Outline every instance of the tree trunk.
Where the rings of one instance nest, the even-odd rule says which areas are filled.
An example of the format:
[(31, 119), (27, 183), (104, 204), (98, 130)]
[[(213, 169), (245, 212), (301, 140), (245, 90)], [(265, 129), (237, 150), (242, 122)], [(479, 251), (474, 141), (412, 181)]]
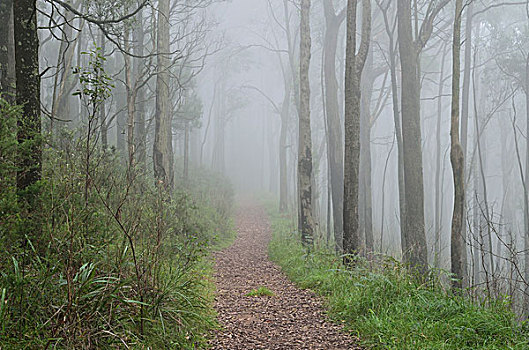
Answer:
[(159, 184), (163, 184), (166, 189), (172, 189), (174, 182), (172, 131), (172, 117), (170, 109), (171, 105), (169, 99), (169, 84), (170, 78), (169, 69), (170, 59), (169, 55), (170, 49), (169, 24), (170, 8), (170, 0), (159, 0), (158, 27), (157, 49), (158, 53), (157, 57), (158, 65), (157, 69), (156, 98), (155, 127), (155, 133), (153, 151), (153, 155), (154, 175)]
[(361, 199), (359, 202), (360, 216), (360, 227), (364, 238), (366, 253), (373, 252), (374, 248), (373, 226), (372, 219), (372, 185), (371, 142), (371, 100), (373, 92), (373, 87), (375, 78), (373, 70), (373, 52), (371, 47), (368, 53), (365, 67), (362, 74), (361, 88), (362, 92), (360, 109), (361, 113), (360, 130), (360, 162), (359, 195)]
[(452, 220), (451, 239), (451, 271), (455, 278), (452, 279), (452, 286), (459, 289), (463, 288), (466, 284), (465, 280), (467, 275), (466, 243), (463, 228), (465, 192), (464, 179), (464, 156), (462, 147), (459, 138), (459, 107), (460, 75), (461, 21), (463, 5), (463, 0), (456, 0), (456, 4), (453, 39), (453, 61), (452, 84), (451, 128), (450, 134), (451, 140), (451, 151), (450, 156), (453, 170), (454, 190), (454, 207)]
[(30, 193), (24, 194), (25, 190), (40, 180), (42, 167), (42, 151), (40, 139), (41, 126), (40, 109), (40, 84), (39, 59), (39, 41), (37, 33), (37, 13), (35, 0), (18, 0), (13, 3), (14, 23), (15, 57), (16, 79), (16, 103), (22, 107), (22, 114), (18, 124), (18, 143), (28, 143), (28, 147), (23, 147), (23, 152), (18, 156), (19, 160), (17, 176), (17, 189), (22, 192), (22, 198), (31, 203), (34, 198)]
[[(490, 224), (491, 217), (488, 203), (487, 186), (485, 172), (487, 153), (483, 151), (483, 144), (486, 144), (485, 135), (485, 128), (480, 126), (480, 120), (479, 116), (484, 114), (483, 109), (483, 105), (486, 94), (485, 88), (479, 89), (478, 83), (480, 78), (476, 66), (474, 69), (474, 116), (476, 139), (477, 154), (476, 171), (477, 183), (476, 196), (477, 202), (474, 210), (477, 211), (479, 226), (479, 237), (481, 241), (481, 265), (484, 274), (486, 287), (490, 298), (491, 287), (490, 282), (492, 281), (489, 277), (494, 275), (494, 267), (492, 251), (492, 240)], [(480, 96), (478, 101), (476, 91), (479, 91)]]
[(310, 119), (310, 90), (309, 71), (311, 56), (310, 10), (311, 6), (311, 0), (301, 0), (300, 50), (300, 100), (298, 158), (298, 170), (300, 225), (301, 239), (304, 246), (309, 250), (313, 247), (314, 233), (314, 224), (312, 210), (312, 173), (313, 169), (312, 160), (312, 143)]
[(345, 91), (345, 150), (344, 173), (344, 208), (343, 212), (344, 220), (344, 254), (358, 254), (361, 248), (358, 227), (358, 196), (360, 141), (360, 128), (361, 76), (369, 49), (369, 43), (371, 27), (371, 4), (369, 0), (363, 0), (362, 38), (358, 54), (356, 52), (357, 0), (348, 0), (347, 11), (347, 25)]
[[(98, 114), (100, 125), (101, 145), (103, 150), (106, 150), (108, 147), (108, 124), (106, 112), (106, 106), (105, 100), (102, 100), (99, 107)], [(105, 49), (106, 49), (104, 32), (100, 31), (99, 44), (101, 50), (101, 54), (104, 58), (105, 54)], [(105, 61), (101, 61), (102, 68), (103, 70), (105, 65)]]
[[(481, 256), (482, 252), (481, 249), (483, 240), (482, 239), (482, 231), (480, 225), (480, 219), (481, 215), (480, 210), (480, 190), (481, 186), (480, 183), (480, 179), (478, 175), (478, 167), (476, 163), (472, 169), (474, 197), (473, 195), (473, 230), (472, 234), (473, 266), (473, 287), (477, 287), (482, 281), (481, 276)], [(476, 137), (479, 137), (477, 133), (476, 132)]]
[(267, 143), (269, 163), (269, 172), (268, 170), (269, 178), (269, 192), (277, 196), (278, 190), (279, 171), (278, 167), (277, 156), (278, 153), (275, 147), (277, 145), (274, 141), (275, 127), (274, 120), (271, 118), (267, 118), (268, 129), (267, 136)]
[(0, 3), (0, 18), (3, 19), (0, 23), (0, 96), (10, 102), (14, 102), (15, 70), (15, 52), (14, 39), (13, 4), (12, 0), (5, 0)]
[[(142, 73), (143, 59), (136, 57), (133, 61), (133, 75), (136, 82), (135, 114), (134, 115), (134, 136), (136, 159), (137, 163), (141, 169), (145, 169), (146, 157), (146, 148), (147, 136), (145, 120), (145, 96), (144, 89), (138, 86), (138, 80)], [(133, 51), (134, 55), (140, 57), (144, 55), (144, 40), (143, 17), (143, 12), (141, 9), (136, 16), (138, 22), (133, 29)]]
[(290, 102), (292, 86), (290, 79), (285, 79), (285, 93), (282, 105), (281, 114), (281, 126), (279, 144), (279, 169), (280, 177), (279, 175), (280, 197), (279, 206), (280, 212), (285, 213), (288, 209), (288, 183), (287, 160), (287, 143), (288, 123), (290, 107)]
[[(51, 125), (50, 130), (53, 134), (55, 132), (54, 127), (63, 126), (64, 124), (63, 120), (71, 120), (70, 124), (75, 124), (74, 117), (76, 113), (71, 113), (70, 102), (72, 98), (71, 93), (76, 86), (77, 82), (72, 73), (72, 64), (75, 54), (76, 45), (80, 43), (81, 34), (79, 32), (77, 40), (73, 43), (71, 42), (75, 39), (73, 36), (73, 30), (70, 25), (66, 25), (62, 30), (62, 40), (60, 44), (57, 61), (57, 71), (55, 75), (55, 82), (54, 87), (50, 121)], [(71, 23), (74, 19), (75, 15), (70, 11), (65, 11), (64, 16), (66, 22)], [(80, 20), (79, 28), (82, 30), (85, 21)], [(78, 8), (80, 1), (71, 4), (74, 8)], [(74, 98), (75, 103), (78, 104), (79, 100)], [(58, 117), (58, 121), (54, 119)]]
[(398, 20), (399, 47), (401, 62), (401, 76), (402, 83), (401, 100), (403, 143), (403, 154), (405, 189), (405, 205), (406, 209), (405, 224), (405, 229), (403, 233), (403, 239), (405, 246), (403, 253), (404, 261), (412, 266), (424, 271), (428, 267), (427, 248), (424, 219), (424, 200), (421, 131), (420, 110), (419, 54), (420, 50), (413, 39), (411, 17), (411, 7), (410, 0), (398, 0), (398, 6), (397, 10)]
[(184, 140), (184, 163), (183, 178), (185, 183), (187, 183), (189, 176), (189, 158), (190, 134), (190, 130), (189, 121), (185, 121)]
[(405, 190), (403, 157), (403, 146), (401, 122), (399, 107), (399, 95), (397, 77), (397, 54), (395, 48), (394, 30), (396, 22), (390, 24), (388, 16), (388, 7), (382, 9), (384, 19), (385, 29), (389, 39), (389, 62), (391, 81), (393, 118), (395, 129), (397, 148), (397, 161), (398, 183), (399, 213), (401, 237), (401, 246), (402, 252), (406, 251), (405, 233), (405, 215), (406, 211), (405, 204)]
[(127, 153), (125, 136), (127, 128), (127, 114), (125, 111), (127, 108), (127, 95), (126, 89), (122, 89), (123, 88), (119, 87), (115, 91), (116, 100), (116, 104), (121, 107), (116, 117), (116, 147), (121, 159), (125, 158)]
[(326, 119), (328, 135), (327, 139), (328, 145), (328, 150), (330, 177), (330, 183), (334, 229), (334, 236), (336, 244), (336, 251), (340, 253), (343, 249), (343, 208), (344, 182), (343, 143), (340, 113), (340, 107), (338, 101), (338, 82), (336, 76), (336, 55), (339, 29), (345, 17), (341, 14), (336, 16), (333, 4), (331, 0), (325, 0), (324, 5), (326, 24), (326, 28), (324, 46), (324, 63)]
[(436, 135), (436, 157), (435, 180), (435, 198), (434, 221), (434, 265), (436, 268), (440, 268), (441, 240), (442, 235), (441, 231), (442, 221), (441, 215), (442, 209), (442, 199), (441, 192), (443, 187), (441, 178), (443, 158), (443, 153), (441, 147), (441, 139), (442, 119), (443, 113), (442, 109), (443, 105), (442, 101), (443, 99), (444, 83), (445, 59), (447, 52), (446, 45), (443, 45), (441, 60), (441, 70), (440, 70), (438, 95)]
[(212, 156), (212, 168), (220, 173), (225, 174), (225, 124), (226, 98), (223, 92), (225, 91), (225, 84), (221, 83), (220, 91), (220, 95), (218, 99), (218, 108), (216, 109), (215, 128), (215, 134), (214, 148)]
[[(464, 71), (462, 97), (461, 120), (461, 143), (463, 150), (463, 155), (466, 160), (467, 157), (468, 139), (469, 102), (471, 77), (472, 45), (472, 26), (474, 2), (470, 2), (467, 7), (466, 14), (465, 34)], [(471, 237), (467, 233), (467, 199), (466, 201), (467, 193), (466, 194), (467, 188), (465, 188), (465, 199), (463, 217), (463, 223), (462, 232), (470, 241)], [(469, 180), (470, 178), (468, 170), (465, 175), (465, 179)]]
[[(524, 258), (524, 274), (525, 286), (523, 304), (523, 310), (526, 317), (529, 315), (529, 197), (528, 199), (529, 194), (527, 190), (527, 182), (529, 178), (529, 139), (527, 139), (525, 149), (525, 183), (524, 187), (525, 191), (524, 195), (525, 199), (524, 204), (524, 246), (525, 251)], [(529, 132), (529, 54), (525, 59), (525, 102), (526, 124), (526, 132)]]
[[(135, 148), (136, 144), (135, 139), (135, 129), (134, 125), (136, 118), (136, 88), (135, 83), (137, 78), (134, 74), (130, 55), (124, 54), (126, 83), (127, 103), (127, 142), (128, 164), (130, 168), (133, 168), (135, 161)], [(125, 34), (125, 44), (124, 46), (126, 51), (130, 50), (129, 40), (130, 30), (127, 30)]]

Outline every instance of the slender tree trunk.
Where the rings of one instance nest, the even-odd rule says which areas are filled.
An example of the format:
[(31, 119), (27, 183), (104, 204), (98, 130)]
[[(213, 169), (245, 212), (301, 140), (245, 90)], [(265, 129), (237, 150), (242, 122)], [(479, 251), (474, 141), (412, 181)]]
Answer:
[(436, 268), (440, 268), (441, 240), (442, 235), (441, 232), (441, 222), (442, 198), (441, 194), (442, 188), (441, 174), (442, 170), (443, 156), (441, 148), (441, 139), (442, 117), (443, 113), (442, 109), (442, 105), (444, 86), (444, 77), (445, 59), (447, 51), (445, 44), (443, 48), (443, 53), (441, 57), (441, 65), (438, 95), (438, 103), (437, 108), (438, 108), (436, 132), (436, 157), (435, 180), (435, 187), (434, 234), (435, 238), (434, 247), (434, 265)]
[[(214, 148), (212, 156), (212, 167), (220, 173), (225, 174), (225, 125), (226, 97), (222, 92), (218, 99), (218, 107), (216, 111), (215, 126), (215, 135)], [(220, 90), (221, 92), (225, 91), (225, 86), (222, 82)]]
[(127, 121), (128, 117), (125, 111), (127, 108), (127, 95), (126, 89), (120, 87), (115, 90), (116, 102), (121, 109), (118, 113), (116, 117), (116, 148), (120, 155), (124, 160), (127, 150), (125, 136), (127, 129)]
[(279, 144), (279, 151), (280, 193), (280, 205), (279, 203), (280, 212), (284, 213), (288, 211), (288, 180), (287, 157), (287, 146), (288, 124), (290, 106), (290, 102), (292, 86), (290, 79), (285, 79), (285, 93), (282, 105), (281, 114), (281, 126)]
[(401, 64), (402, 86), (401, 97), (403, 144), (403, 151), (405, 190), (405, 205), (406, 209), (405, 228), (403, 235), (405, 246), (403, 253), (404, 261), (412, 266), (424, 271), (428, 265), (427, 248), (424, 219), (424, 200), (421, 131), (420, 110), (419, 49), (413, 38), (410, 0), (398, 0), (398, 23), (399, 45)]
[[(527, 139), (525, 149), (525, 176), (524, 195), (525, 199), (524, 204), (524, 246), (525, 251), (524, 258), (524, 271), (525, 287), (523, 303), (523, 310), (526, 317), (529, 315), (529, 196), (527, 189), (527, 182), (529, 178), (529, 139)], [(526, 136), (529, 131), (529, 54), (525, 59), (525, 102), (526, 124)]]
[[(134, 167), (136, 157), (135, 154), (135, 148), (136, 144), (135, 139), (135, 125), (134, 125), (136, 118), (135, 116), (136, 112), (136, 81), (137, 77), (134, 73), (130, 55), (124, 54), (123, 57), (125, 64), (125, 68), (126, 84), (125, 88), (127, 96), (127, 142), (128, 164), (131, 169)], [(130, 29), (127, 29), (125, 35), (125, 42), (124, 46), (126, 51), (130, 51), (129, 37), (130, 35)]]
[(348, 0), (347, 15), (347, 36), (345, 86), (345, 151), (344, 174), (344, 254), (357, 254), (361, 250), (358, 226), (358, 195), (359, 173), (360, 139), (360, 127), (361, 77), (369, 49), (369, 43), (371, 28), (371, 4), (369, 0), (363, 0), (362, 36), (361, 42), (358, 54), (356, 52), (357, 0)]
[[(482, 255), (483, 241), (482, 226), (480, 220), (483, 216), (481, 214), (481, 201), (483, 196), (482, 191), (483, 186), (481, 183), (481, 178), (478, 174), (478, 160), (472, 165), (471, 173), (473, 185), (473, 190), (474, 194), (472, 199), (473, 203), (473, 216), (472, 220), (473, 228), (472, 236), (473, 260), (473, 284), (476, 286), (482, 283), (482, 270), (483, 270), (481, 262)], [(478, 118), (479, 116), (477, 102), (477, 92), (479, 85), (479, 79), (476, 78), (478, 66), (478, 55), (479, 51), (476, 49), (473, 56), (473, 62), (471, 71), (473, 107), (474, 121), (474, 146), (476, 150), (478, 147), (478, 143), (481, 137), (481, 133), (478, 126)], [(480, 27), (478, 26), (475, 38), (480, 39)]]
[(313, 245), (314, 235), (314, 223), (312, 209), (312, 178), (313, 174), (312, 155), (312, 142), (310, 120), (310, 93), (309, 70), (311, 55), (310, 11), (311, 5), (311, 0), (301, 0), (301, 7), (300, 49), (300, 100), (298, 158), (298, 169), (300, 225), (301, 236), (302, 242), (306, 248), (310, 250)]
[(459, 110), (460, 72), (461, 26), (461, 21), (463, 5), (463, 0), (456, 0), (456, 4), (453, 39), (453, 61), (452, 84), (451, 128), (450, 134), (451, 140), (451, 151), (450, 156), (453, 170), (454, 188), (454, 207), (452, 220), (451, 239), (451, 271), (455, 278), (452, 281), (452, 287), (460, 289), (466, 285), (467, 267), (465, 234), (463, 232), (464, 208), (465, 197), (464, 172), (464, 156), (462, 147), (459, 138)]
[(492, 251), (492, 240), (490, 224), (491, 219), (488, 201), (486, 176), (485, 176), (486, 152), (483, 152), (483, 144), (486, 144), (485, 139), (485, 128), (480, 126), (479, 116), (484, 114), (482, 109), (484, 100), (485, 93), (485, 89), (479, 89), (480, 98), (477, 101), (476, 93), (479, 77), (475, 67), (474, 76), (474, 103), (476, 142), (478, 160), (476, 165), (477, 187), (477, 206), (475, 209), (479, 218), (479, 234), (482, 246), (481, 253), (481, 264), (484, 272), (485, 282), (489, 296), (494, 286), (490, 283), (493, 279), (495, 274)]
[[(466, 13), (465, 34), (464, 68), (461, 115), (461, 143), (463, 150), (463, 155), (466, 160), (468, 152), (468, 131), (469, 109), (470, 86), (471, 80), (472, 43), (472, 25), (474, 2), (470, 2), (467, 7)], [(463, 217), (463, 223), (462, 232), (469, 241), (471, 237), (467, 233), (467, 188), (465, 188), (465, 199)], [(469, 180), (469, 171), (465, 175), (465, 179)]]
[(13, 4), (12, 0), (3, 0), (0, 4), (0, 17), (3, 21), (0, 21), (0, 96), (10, 102), (14, 102), (15, 70), (15, 50), (14, 39)]
[[(481, 259), (483, 240), (482, 230), (480, 226), (480, 215), (481, 217), (480, 208), (480, 190), (481, 186), (478, 174), (477, 165), (474, 165), (472, 172), (473, 180), (473, 188), (474, 192), (473, 201), (473, 216), (472, 220), (473, 228), (472, 237), (473, 263), (473, 286), (478, 286), (482, 282), (481, 275)], [(476, 136), (479, 137), (477, 134), (476, 132)]]
[(170, 109), (171, 105), (169, 99), (169, 86), (170, 78), (169, 69), (170, 59), (169, 55), (170, 49), (169, 24), (170, 8), (170, 0), (159, 0), (158, 17), (158, 31), (157, 46), (158, 54), (157, 58), (158, 62), (157, 72), (156, 95), (155, 134), (153, 150), (153, 157), (154, 173), (155, 177), (159, 183), (163, 184), (166, 189), (172, 189), (174, 182), (172, 131), (172, 117)]
[(187, 182), (189, 177), (189, 156), (190, 134), (190, 129), (189, 122), (185, 120), (184, 141), (184, 165), (183, 176), (184, 182), (188, 183)]
[[(62, 40), (60, 44), (57, 62), (57, 73), (55, 76), (55, 82), (54, 86), (50, 120), (51, 120), (51, 126), (50, 131), (55, 132), (53, 125), (57, 126), (64, 125), (62, 120), (71, 120), (70, 124), (75, 124), (75, 115), (77, 111), (73, 112), (74, 108), (70, 108), (71, 94), (77, 83), (77, 79), (75, 79), (72, 73), (72, 64), (76, 52), (75, 48), (80, 42), (80, 32), (78, 35), (77, 40), (75, 40), (72, 27), (66, 24), (62, 29)], [(74, 19), (75, 15), (69, 11), (65, 11), (64, 16), (66, 22), (71, 23)], [(79, 8), (80, 0), (71, 4), (75, 8)], [(84, 20), (81, 20), (78, 26), (80, 31), (84, 26)], [(78, 104), (78, 99), (74, 98), (75, 103)], [(54, 119), (58, 117), (58, 121)], [(72, 43), (73, 39), (76, 42)]]
[[(508, 259), (512, 256), (512, 251), (509, 246), (512, 241), (513, 233), (514, 214), (513, 203), (510, 199), (514, 194), (515, 181), (513, 175), (513, 167), (515, 163), (513, 156), (518, 149), (517, 145), (514, 151), (510, 145), (518, 143), (516, 142), (511, 143), (510, 130), (508, 123), (501, 123), (500, 127), (501, 147), (501, 162), (502, 176), (503, 202), (501, 208), (501, 217), (502, 223), (500, 233), (502, 238), (501, 245), (502, 251), (499, 252), (499, 256), (507, 260), (502, 261), (503, 267), (507, 273), (514, 273), (514, 260)], [(509, 295), (513, 295), (513, 279), (509, 277), (508, 287)], [(510, 119), (506, 113), (503, 118)]]
[(372, 193), (371, 134), (372, 125), (371, 124), (371, 100), (373, 92), (373, 87), (375, 78), (373, 70), (373, 52), (371, 47), (367, 56), (365, 68), (363, 69), (361, 87), (362, 92), (360, 109), (361, 113), (360, 130), (360, 170), (359, 187), (360, 185), (359, 195), (361, 199), (359, 202), (360, 220), (360, 227), (364, 238), (366, 253), (374, 252), (374, 246), (372, 214)]
[(37, 33), (37, 13), (35, 0), (18, 0), (13, 3), (14, 23), (15, 57), (16, 79), (16, 103), (22, 107), (22, 115), (18, 122), (18, 132), (17, 136), (19, 143), (28, 143), (28, 147), (23, 147), (21, 152), (18, 156), (19, 162), (17, 176), (17, 187), (21, 194), (21, 198), (31, 204), (35, 197), (30, 191), (25, 193), (27, 189), (41, 179), (42, 163), (42, 151), (40, 139), (41, 126), (40, 105), (40, 83), (39, 60), (39, 41)]
[(324, 64), (326, 120), (328, 135), (327, 139), (330, 175), (330, 183), (334, 229), (334, 236), (336, 244), (336, 251), (340, 253), (343, 249), (343, 195), (344, 187), (343, 140), (341, 124), (340, 111), (338, 100), (338, 82), (336, 76), (336, 55), (339, 29), (345, 17), (343, 14), (336, 16), (332, 0), (324, 0), (324, 7), (326, 23), (326, 28), (324, 46)]
[(388, 14), (388, 8), (382, 8), (382, 11), (385, 25), (385, 29), (389, 39), (389, 61), (391, 81), (393, 118), (395, 129), (397, 148), (397, 160), (398, 182), (399, 213), (401, 237), (401, 248), (403, 253), (406, 249), (407, 244), (405, 241), (405, 215), (406, 211), (405, 192), (403, 153), (403, 146), (401, 122), (399, 107), (399, 94), (397, 76), (397, 54), (395, 47), (394, 31), (396, 23), (396, 19), (392, 26), (389, 21)]
[(203, 137), (201, 141), (200, 148), (199, 164), (202, 166), (204, 163), (204, 149), (207, 141), (212, 119), (213, 119), (213, 110), (215, 106), (215, 104), (217, 100), (217, 90), (219, 89), (218, 85), (220, 84), (220, 81), (216, 81), (214, 85), (213, 94), (208, 114), (208, 118), (205, 129)]
[(392, 151), (395, 144), (395, 139), (394, 137), (393, 142), (391, 148), (388, 153), (388, 155), (386, 159), (384, 168), (382, 185), (381, 214), (381, 218), (380, 241), (380, 246), (379, 253), (384, 254), (383, 248), (384, 238), (385, 213), (385, 196), (386, 194), (385, 189), (387, 169)]
[[(101, 145), (103, 150), (106, 150), (108, 147), (108, 128), (106, 110), (106, 104), (104, 100), (100, 104), (98, 112), (98, 116), (100, 125)], [(104, 58), (105, 54), (106, 46), (104, 33), (100, 30), (99, 37), (99, 46), (101, 50), (101, 54)], [(106, 62), (104, 61), (101, 62), (103, 70)]]
[[(138, 80), (142, 73), (142, 67), (144, 63), (142, 58), (135, 58), (133, 61), (133, 74), (136, 84), (137, 89), (136, 94), (136, 99), (134, 119), (134, 136), (136, 159), (139, 166), (144, 170), (146, 161), (146, 148), (147, 136), (145, 120), (145, 96), (144, 89), (138, 86)], [(137, 22), (133, 30), (133, 51), (134, 55), (140, 57), (144, 55), (144, 40), (143, 17), (143, 11), (142, 10), (136, 15)]]
[(277, 162), (277, 151), (275, 148), (274, 137), (275, 129), (272, 117), (266, 120), (268, 121), (267, 143), (269, 163), (269, 192), (275, 195), (277, 195), (279, 174)]

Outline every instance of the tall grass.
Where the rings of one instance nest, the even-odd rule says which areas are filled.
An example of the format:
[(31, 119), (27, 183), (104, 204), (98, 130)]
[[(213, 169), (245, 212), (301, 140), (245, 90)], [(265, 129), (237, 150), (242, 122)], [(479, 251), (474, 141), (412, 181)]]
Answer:
[(397, 261), (385, 257), (377, 267), (361, 262), (354, 268), (346, 269), (342, 266), (341, 259), (323, 247), (318, 248), (315, 252), (307, 256), (299, 241), (292, 220), (271, 209), (270, 216), (274, 236), (269, 248), (270, 257), (280, 265), (285, 273), (302, 288), (310, 288), (324, 297), (328, 305), (330, 317), (335, 321), (343, 324), (348, 331), (360, 337), (362, 345), (375, 349), (529, 349), (529, 326), (525, 323), (520, 324), (509, 308), (506, 301), (499, 301), (488, 306), (478, 305), (463, 297), (453, 295), (436, 282), (420, 283)]

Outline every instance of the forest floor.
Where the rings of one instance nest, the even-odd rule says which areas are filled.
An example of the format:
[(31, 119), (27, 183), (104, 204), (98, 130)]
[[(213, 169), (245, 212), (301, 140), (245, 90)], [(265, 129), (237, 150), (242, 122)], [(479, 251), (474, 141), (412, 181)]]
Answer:
[[(345, 333), (339, 325), (334, 324), (327, 319), (322, 301), (312, 291), (299, 289), (281, 272), (280, 268), (268, 259), (268, 244), (271, 238), (271, 231), (266, 210), (252, 202), (241, 205), (237, 215), (237, 238), (232, 246), (222, 251), (215, 253), (216, 263), (215, 273), (217, 292), (215, 304), (221, 329), (216, 332), (215, 337), (211, 342), (211, 349), (249, 350), (258, 349), (360, 349), (354, 337)], [(248, 296), (253, 291), (258, 296)]]

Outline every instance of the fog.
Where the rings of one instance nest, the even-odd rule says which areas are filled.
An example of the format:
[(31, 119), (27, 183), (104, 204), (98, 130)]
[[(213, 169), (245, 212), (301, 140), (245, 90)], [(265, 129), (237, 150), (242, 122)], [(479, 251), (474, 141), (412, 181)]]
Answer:
[[(42, 127), (52, 140), (49, 147), (60, 147), (63, 133), (77, 133), (93, 121), (98, 143), (118, 154), (124, 164), (138, 164), (170, 187), (183, 188), (194, 172), (213, 171), (226, 176), (239, 196), (271, 197), (286, 215), (299, 216), (299, 230), (304, 243), (328, 246), (332, 251), (358, 254), (369, 260), (388, 255), (415, 266), (426, 265), (454, 273), (474, 297), (512, 295), (512, 308), (520, 314), (529, 310), (529, 213), (527, 179), (529, 175), (529, 13), (526, 1), (462, 0), (460, 17), (454, 1), (429, 1), (375, 0), (351, 1), (348, 14), (345, 1), (325, 0), (302, 1), (280, 0), (185, 1), (175, 0), (132, 1), (78, 0), (74, 1), (38, 0), (39, 22)], [(86, 91), (72, 96), (83, 89), (80, 72), (94, 72), (95, 60), (103, 66), (95, 75), (109, 77), (108, 94), (95, 106)], [(462, 199), (459, 218), (454, 221), (454, 175), (451, 151), (462, 149)], [(456, 240), (463, 245), (458, 255), (454, 254)], [(301, 12), (309, 4), (309, 16), (302, 19)], [(83, 88), (92, 89), (100, 83), (89, 82)], [(460, 18), (460, 36), (453, 34)], [(460, 270), (454, 270), (455, 261), (461, 261)], [(310, 39), (310, 56), (305, 50)], [(456, 61), (460, 68), (453, 74)]]

